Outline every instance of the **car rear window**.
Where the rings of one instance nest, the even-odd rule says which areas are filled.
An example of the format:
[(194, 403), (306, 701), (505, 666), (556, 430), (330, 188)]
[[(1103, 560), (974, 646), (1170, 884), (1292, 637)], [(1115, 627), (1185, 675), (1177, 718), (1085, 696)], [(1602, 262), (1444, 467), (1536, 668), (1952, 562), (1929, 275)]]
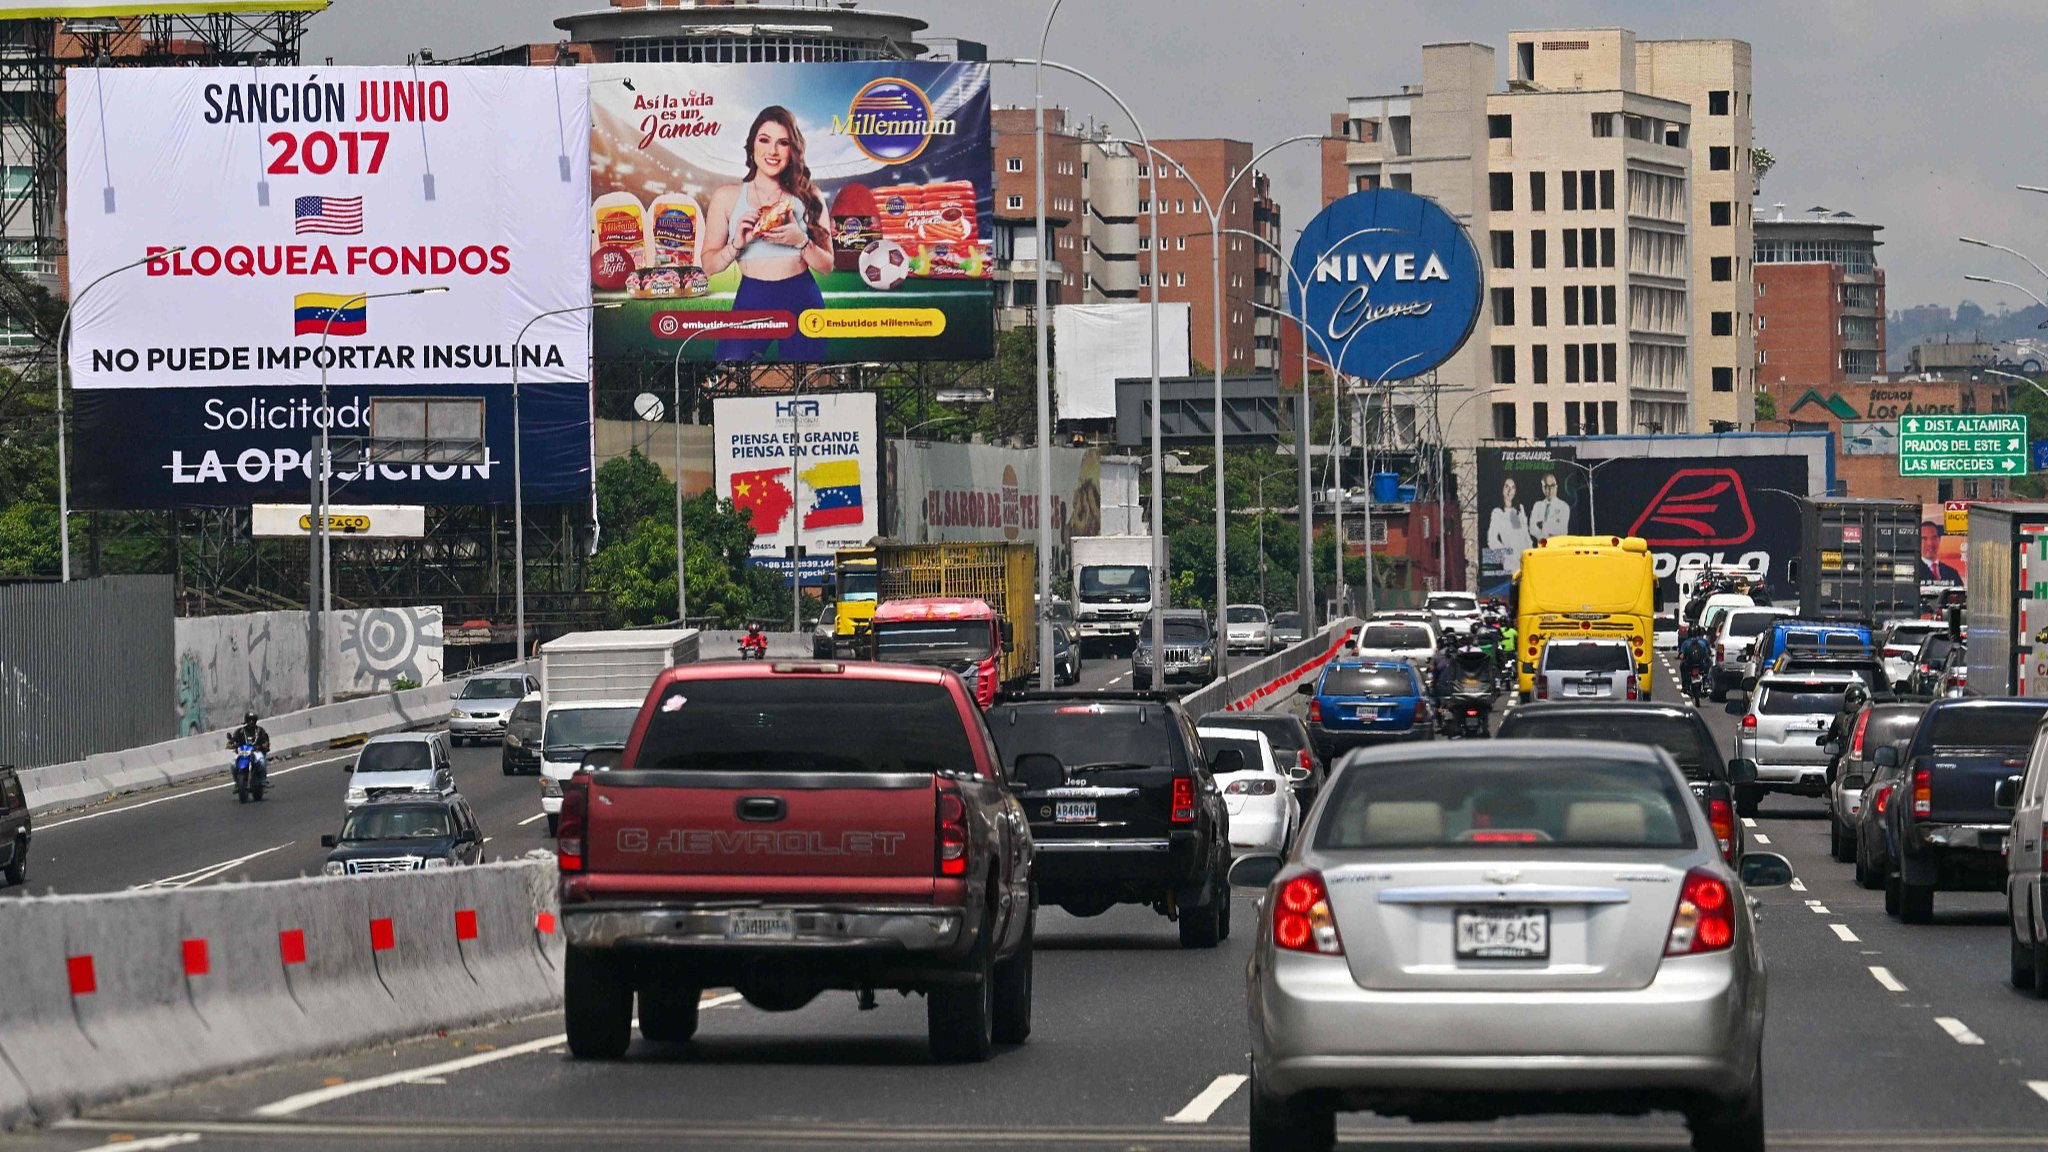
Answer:
[(1813, 683), (1786, 682), (1764, 686), (1759, 690), (1757, 708), (1759, 715), (1794, 715), (1831, 714), (1841, 710), (1846, 686), (1839, 683)]
[(1227, 623), (1253, 623), (1266, 621), (1266, 614), (1264, 609), (1259, 607), (1234, 606), (1227, 609)]
[(1244, 771), (1269, 771), (1274, 767), (1255, 738), (1202, 734), (1200, 738), (1204, 752), (1211, 768), (1215, 769), (1218, 754), (1227, 749), (1237, 749), (1244, 755)]
[(1531, 713), (1517, 710), (1509, 713), (1498, 732), (1501, 738), (1570, 739), (1639, 744), (1657, 747), (1667, 751), (1689, 779), (1718, 772), (1720, 761), (1718, 753), (1705, 744), (1699, 726), (1684, 717), (1631, 710), (1606, 712)]
[(1553, 641), (1545, 645), (1543, 663), (1547, 670), (1569, 672), (1620, 672), (1628, 670), (1632, 662), (1632, 654), (1628, 647), (1616, 644)]
[(1428, 610), (1450, 612), (1470, 612), (1477, 611), (1477, 600), (1469, 596), (1447, 595), (1433, 595), (1428, 598), (1426, 605)]
[(1732, 637), (1753, 637), (1771, 625), (1773, 621), (1782, 618), (1782, 613), (1758, 612), (1738, 612), (1729, 613), (1726, 623), (1725, 634)]
[(1361, 634), (1359, 644), (1361, 648), (1396, 649), (1430, 648), (1434, 646), (1428, 631), (1420, 627), (1395, 625), (1380, 625), (1366, 628)]
[(515, 678), (475, 678), (465, 682), (460, 699), (516, 699), (524, 696), (527, 691), (525, 681)]
[(520, 722), (535, 722), (541, 719), (542, 711), (541, 702), (537, 700), (527, 700), (515, 706), (510, 716), (510, 720)]
[(630, 770), (733, 772), (975, 773), (967, 726), (952, 696), (942, 685), (861, 678), (778, 676), (677, 682), (666, 688), (649, 722)]
[(1873, 755), (1876, 747), (1897, 743), (1912, 736), (1917, 728), (1925, 709), (1913, 707), (1894, 712), (1884, 711), (1874, 711), (1865, 731), (1865, 760)]
[(989, 727), (1005, 765), (1014, 765), (1019, 757), (1028, 754), (1051, 754), (1071, 771), (1094, 767), (1178, 767), (1177, 744), (1171, 737), (1174, 714), (1160, 705), (1073, 702), (998, 705), (987, 713)]
[(2000, 706), (1994, 705), (1941, 709), (1934, 714), (1929, 740), (1934, 747), (2005, 748), (2031, 746), (2045, 710), (2036, 706)]
[(1203, 716), (1198, 723), (1203, 728), (1233, 729), (1255, 731), (1264, 735), (1275, 749), (1295, 750), (1307, 745), (1306, 730), (1301, 720), (1291, 714), (1277, 713), (1219, 713)]
[(1607, 848), (1686, 849), (1695, 845), (1687, 798), (1662, 766), (1640, 762), (1518, 757), (1511, 761), (1443, 759), (1374, 764), (1370, 769), (1339, 772), (1315, 832), (1315, 847), (1324, 851), (1393, 849), (1447, 846), (1502, 849), (1515, 852)]
[(432, 769), (431, 757), (425, 742), (405, 741), (366, 745), (359, 754), (355, 769), (358, 772), (402, 772), (425, 771)]
[(1408, 696), (1416, 694), (1416, 685), (1410, 673), (1400, 669), (1371, 669), (1338, 667), (1330, 669), (1325, 676), (1318, 694), (1326, 696)]

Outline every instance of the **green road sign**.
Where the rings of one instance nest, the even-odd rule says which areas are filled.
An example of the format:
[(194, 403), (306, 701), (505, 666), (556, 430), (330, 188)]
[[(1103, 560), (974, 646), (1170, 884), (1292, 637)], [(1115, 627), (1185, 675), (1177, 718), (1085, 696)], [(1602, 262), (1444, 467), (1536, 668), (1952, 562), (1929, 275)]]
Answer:
[(2029, 421), (2025, 414), (1939, 415), (1906, 415), (1899, 419), (1899, 460), (1901, 476), (1971, 477), (1984, 476), (2021, 476), (2029, 472)]

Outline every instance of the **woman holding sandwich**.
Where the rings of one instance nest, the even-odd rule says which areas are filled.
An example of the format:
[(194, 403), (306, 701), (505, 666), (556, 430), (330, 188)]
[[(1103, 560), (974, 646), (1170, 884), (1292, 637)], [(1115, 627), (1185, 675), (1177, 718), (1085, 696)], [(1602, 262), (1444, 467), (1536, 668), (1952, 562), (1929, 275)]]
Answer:
[[(805, 141), (793, 115), (782, 106), (771, 106), (760, 111), (746, 137), (746, 179), (740, 183), (724, 186), (713, 192), (706, 221), (704, 271), (714, 276), (738, 261), (742, 277), (734, 298), (733, 311), (782, 311), (798, 317), (806, 310), (824, 308), (824, 300), (813, 274), (832, 271), (834, 264), (829, 221), (805, 159)], [(812, 362), (824, 359), (825, 339), (795, 333), (781, 338), (720, 338), (714, 355), (719, 362), (766, 359), (777, 344), (776, 360)]]

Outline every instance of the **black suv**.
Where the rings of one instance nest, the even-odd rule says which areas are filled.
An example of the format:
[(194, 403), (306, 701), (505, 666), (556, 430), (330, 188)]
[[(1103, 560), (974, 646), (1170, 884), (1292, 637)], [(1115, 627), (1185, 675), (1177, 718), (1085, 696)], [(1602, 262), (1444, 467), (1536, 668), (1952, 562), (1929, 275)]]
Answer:
[(4, 861), (4, 882), (8, 885), (19, 885), (25, 882), (27, 874), (27, 855), (31, 833), (31, 821), (22, 784), (16, 771), (12, 767), (0, 766), (0, 861)]
[[(1059, 692), (1019, 694), (1004, 698), (986, 713), (988, 726), (1029, 821), (1036, 852), (1033, 874), (1043, 903), (1057, 905), (1075, 916), (1094, 917), (1121, 903), (1145, 904), (1177, 921), (1183, 947), (1212, 948), (1230, 933), (1230, 894), (1225, 876), (1231, 861), (1227, 809), (1193, 725), (1178, 703), (1163, 693)], [(1243, 754), (1232, 748), (1218, 754), (1225, 761)]]
[(1737, 865), (1744, 851), (1744, 830), (1734, 810), (1734, 784), (1754, 782), (1755, 765), (1741, 760), (1732, 765), (1723, 759), (1713, 735), (1700, 711), (1687, 705), (1620, 701), (1530, 703), (1509, 710), (1496, 733), (1499, 738), (1592, 740), (1644, 744), (1663, 749), (1673, 758), (1710, 820), (1725, 859)]
[(366, 802), (350, 812), (338, 836), (325, 834), (321, 839), (322, 846), (332, 849), (323, 869), (327, 875), (352, 875), (484, 864), (483, 836), (468, 802), (458, 794), (444, 797), (390, 795)]

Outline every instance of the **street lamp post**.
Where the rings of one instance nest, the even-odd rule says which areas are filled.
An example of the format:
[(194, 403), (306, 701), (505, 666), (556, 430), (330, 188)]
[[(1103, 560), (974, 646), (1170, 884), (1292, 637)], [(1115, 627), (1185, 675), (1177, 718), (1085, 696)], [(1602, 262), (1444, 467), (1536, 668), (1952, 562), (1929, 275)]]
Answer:
[[(1052, 0), (1043, 23), (1038, 54), (1033, 66), (1034, 92), (1035, 193), (1034, 322), (1039, 488), (1037, 579), (1038, 621), (1037, 650), (1040, 654), (1040, 689), (1054, 691), (1057, 671), (1052, 660), (1051, 587), (1052, 526), (1049, 511), (1052, 491), (1051, 400), (1048, 339), (1047, 274), (1048, 249), (1046, 151), (1043, 97), (1044, 59), (1052, 25), (1063, 0)], [(1154, 341), (1156, 349), (1157, 307), (1154, 311)]]
[[(1260, 603), (1262, 607), (1267, 606), (1268, 596), (1266, 576), (1268, 561), (1264, 546), (1264, 528), (1267, 510), (1263, 494), (1263, 487), (1266, 480), (1278, 476), (1286, 476), (1285, 470), (1260, 475), (1257, 479), (1257, 494), (1258, 566), (1260, 585)], [(1303, 551), (1304, 560), (1308, 558), (1308, 553)]]
[[(737, 323), (699, 328), (683, 338), (676, 353), (672, 367), (672, 405), (674, 492), (674, 511), (676, 546), (677, 600), (677, 624), (679, 628), (687, 626), (682, 480), (683, 460), (681, 437), (680, 364), (685, 351), (693, 340), (707, 333), (745, 330), (781, 324), (775, 318), (757, 318)], [(619, 307), (615, 304), (598, 307)]]
[(58, 378), (56, 419), (57, 427), (57, 469), (59, 477), (61, 581), (67, 583), (71, 580), (70, 546), (68, 529), (69, 499), (65, 413), (65, 387), (68, 371), (67, 343), (74, 313), (77, 306), (94, 287), (120, 273), (183, 252), (187, 246), (179, 245), (116, 268), (96, 278), (73, 296), (67, 306), (57, 339)]
[(1591, 534), (1598, 535), (1597, 522), (1597, 491), (1595, 477), (1598, 470), (1628, 457), (1614, 457), (1591, 465), (1575, 460), (1556, 458), (1551, 461), (1555, 464), (1561, 464), (1576, 468), (1585, 473), (1588, 483), (1587, 491), (1589, 512), (1588, 528)]
[[(1440, 580), (1444, 578), (1447, 564), (1447, 552), (1445, 542), (1447, 518), (1447, 505), (1443, 480), (1443, 470), (1449, 466), (1450, 445), (1444, 444), (1439, 447), (1445, 458), (1439, 462), (1438, 486), (1438, 532), (1439, 536), (1438, 557), (1438, 576)], [(1478, 391), (1467, 397), (1454, 408), (1448, 421), (1438, 420), (1439, 433), (1445, 426), (1455, 426), (1458, 417), (1467, 406), (1477, 399), (1507, 391), (1507, 389), (1497, 387), (1482, 391)]]

